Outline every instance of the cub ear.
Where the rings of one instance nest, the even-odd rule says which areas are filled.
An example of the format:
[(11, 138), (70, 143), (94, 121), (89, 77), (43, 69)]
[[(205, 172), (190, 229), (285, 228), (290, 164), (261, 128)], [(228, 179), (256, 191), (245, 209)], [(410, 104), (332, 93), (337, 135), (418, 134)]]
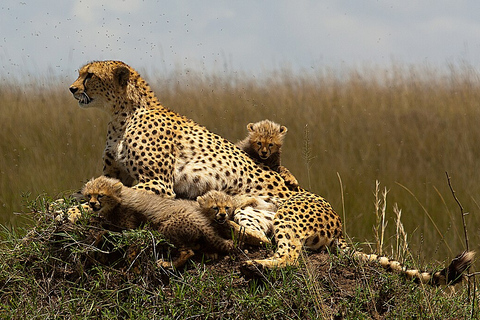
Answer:
[(205, 202), (203, 198), (201, 197), (203, 196), (198, 196), (196, 199), (197, 203), (201, 206), (203, 206), (204, 202)]
[(283, 126), (281, 126), (280, 129), (280, 133), (282, 134), (286, 134), (288, 130), (287, 127)]
[(253, 132), (254, 130), (254, 123), (250, 123), (247, 125), (247, 129), (249, 132)]
[(121, 88), (125, 87), (127, 85), (130, 75), (130, 71), (127, 67), (123, 66), (118, 66), (120, 67), (115, 68), (113, 72), (114, 78), (114, 79)]
[(121, 190), (123, 186), (122, 182), (118, 181), (120, 182), (116, 182), (113, 186), (114, 190), (117, 191), (121, 191)]

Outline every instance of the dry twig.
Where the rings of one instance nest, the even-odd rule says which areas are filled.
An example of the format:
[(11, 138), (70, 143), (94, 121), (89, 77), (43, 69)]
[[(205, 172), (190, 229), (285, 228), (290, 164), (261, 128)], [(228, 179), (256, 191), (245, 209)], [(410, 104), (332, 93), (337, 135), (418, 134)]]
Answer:
[(466, 212), (465, 214), (464, 209), (457, 197), (456, 198), (455, 192), (451, 184), (450, 176), (449, 175), (447, 171), (446, 174), (446, 175), (449, 187), (455, 200), (460, 208), (463, 226), (465, 239), (466, 249), (466, 251), (469, 251), (469, 243), (467, 229), (466, 227), (465, 216), (469, 214), (467, 213)]

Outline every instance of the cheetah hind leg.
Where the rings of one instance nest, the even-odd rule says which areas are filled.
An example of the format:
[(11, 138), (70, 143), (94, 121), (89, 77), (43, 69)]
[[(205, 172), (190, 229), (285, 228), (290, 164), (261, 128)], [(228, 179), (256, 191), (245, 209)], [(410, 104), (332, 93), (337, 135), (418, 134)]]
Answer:
[(276, 252), (273, 257), (265, 259), (259, 260), (247, 260), (244, 264), (252, 266), (258, 265), (264, 268), (283, 268), (287, 266), (297, 266), (299, 262), (299, 259), (303, 246), (300, 240), (296, 239), (291, 239), (288, 241), (285, 239), (278, 239), (281, 240), (277, 242), (278, 248)]

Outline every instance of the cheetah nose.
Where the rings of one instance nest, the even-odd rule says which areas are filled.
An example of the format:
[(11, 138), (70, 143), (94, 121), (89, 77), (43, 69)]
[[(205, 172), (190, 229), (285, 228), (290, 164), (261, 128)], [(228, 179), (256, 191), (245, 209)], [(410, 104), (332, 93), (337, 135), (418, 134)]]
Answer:
[(75, 94), (78, 90), (78, 88), (73, 86), (72, 86), (68, 88), (70, 89), (68, 90), (70, 90), (72, 94)]

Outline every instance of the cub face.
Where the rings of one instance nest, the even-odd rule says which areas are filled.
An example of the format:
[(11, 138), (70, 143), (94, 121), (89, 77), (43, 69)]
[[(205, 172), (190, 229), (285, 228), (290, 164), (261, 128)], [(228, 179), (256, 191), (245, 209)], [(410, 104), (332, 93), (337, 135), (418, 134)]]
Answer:
[(202, 212), (207, 218), (220, 224), (222, 224), (229, 220), (233, 217), (234, 207), (234, 201), (232, 197), (221, 191), (212, 190), (201, 196), (197, 197), (197, 201), (200, 207)]
[(254, 151), (255, 151), (262, 160), (266, 160), (274, 154), (278, 153), (283, 144), (283, 140), (287, 132), (287, 128), (285, 126), (281, 126), (275, 123), (268, 120), (265, 120), (260, 122), (254, 123), (250, 123), (247, 125), (247, 129), (249, 132), (249, 142)]
[(260, 159), (264, 160), (268, 159), (271, 155), (277, 153), (279, 149), (279, 145), (273, 142), (272, 139), (252, 139), (250, 142), (254, 151), (260, 158)]
[(88, 202), (89, 207), (95, 212), (100, 214), (107, 213), (114, 209), (118, 205), (121, 203), (121, 190), (123, 186), (119, 180), (102, 176), (91, 180), (83, 187), (82, 192)]

